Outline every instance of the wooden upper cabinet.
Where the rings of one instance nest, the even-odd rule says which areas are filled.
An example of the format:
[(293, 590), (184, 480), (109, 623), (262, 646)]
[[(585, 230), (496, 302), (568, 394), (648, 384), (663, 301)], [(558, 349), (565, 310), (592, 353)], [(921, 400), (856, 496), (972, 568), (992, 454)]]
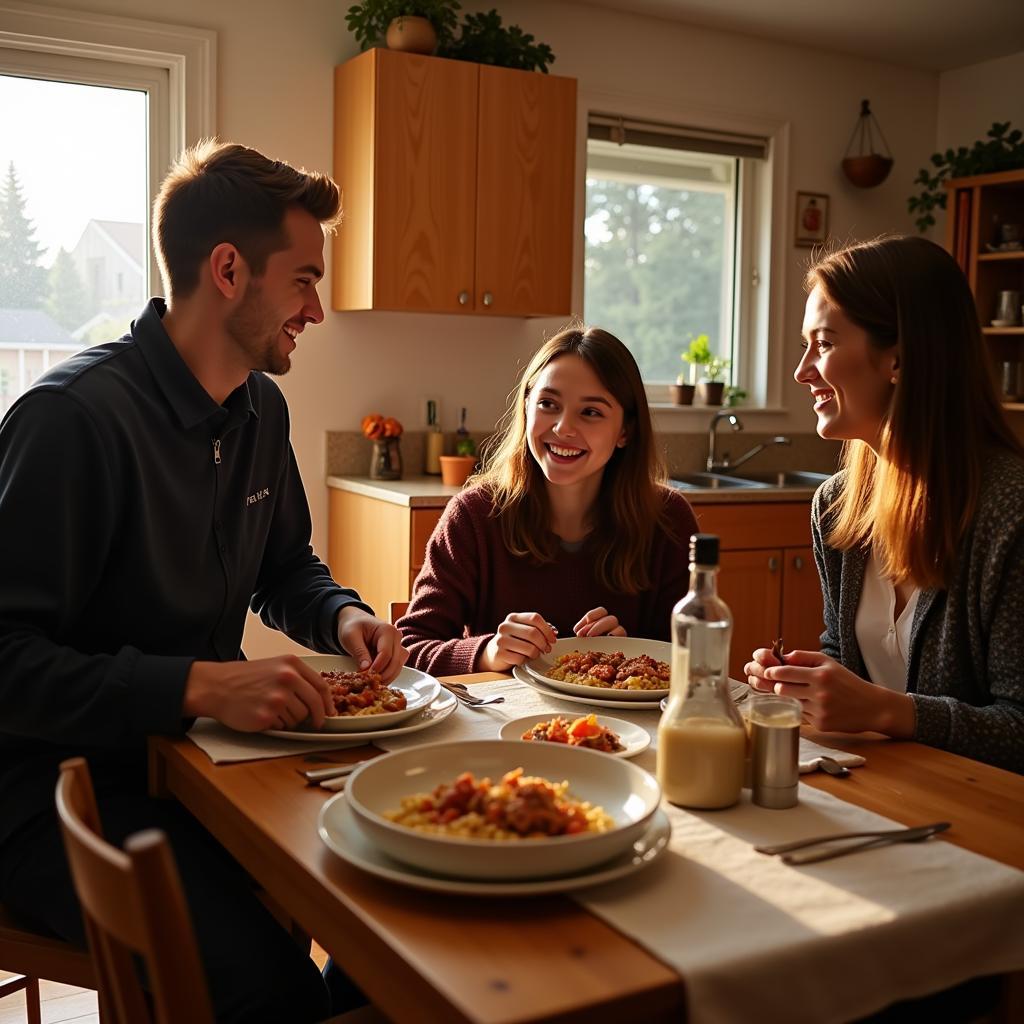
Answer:
[(571, 307), (575, 174), (576, 80), (492, 67), (480, 67), (476, 244), (477, 264), (477, 311), (506, 315), (567, 315)]
[(343, 192), (343, 221), (333, 241), (332, 306), (337, 310), (372, 309), (526, 315), (566, 315), (571, 311), (576, 81), (374, 48), (335, 69), (335, 177)]

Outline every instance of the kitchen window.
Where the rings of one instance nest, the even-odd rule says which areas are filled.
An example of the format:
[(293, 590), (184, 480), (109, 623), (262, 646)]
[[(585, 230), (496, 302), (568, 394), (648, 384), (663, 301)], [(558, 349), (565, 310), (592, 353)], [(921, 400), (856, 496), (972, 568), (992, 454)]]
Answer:
[(668, 401), (667, 385), (691, 370), (679, 357), (691, 339), (706, 333), (713, 353), (732, 362), (726, 381), (751, 393), (759, 404), (766, 403), (766, 374), (757, 371), (755, 353), (765, 345), (767, 310), (758, 298), (767, 291), (771, 204), (760, 201), (770, 178), (768, 136), (702, 130), (591, 112), (588, 120), (585, 231), (584, 312), (586, 321), (606, 328), (626, 342), (636, 358), (652, 401)]
[(160, 294), (159, 278), (149, 239), (149, 211), (154, 193), (171, 160), (189, 142), (212, 133), (215, 33), (100, 15), (0, 2), (0, 105), (4, 125), (0, 137), (0, 416), (43, 371), (87, 346), (120, 336), (151, 294)]

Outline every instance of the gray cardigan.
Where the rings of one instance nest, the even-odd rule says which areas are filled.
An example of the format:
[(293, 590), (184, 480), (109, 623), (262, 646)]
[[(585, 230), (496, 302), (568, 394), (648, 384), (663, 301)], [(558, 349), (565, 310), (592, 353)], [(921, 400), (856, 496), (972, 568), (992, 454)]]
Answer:
[[(907, 692), (913, 697), (916, 713), (914, 740), (1024, 774), (1024, 462), (1008, 452), (998, 452), (988, 457), (978, 509), (964, 541), (949, 589), (928, 589), (921, 591), (913, 622), (907, 670)], [(845, 473), (840, 472), (820, 486), (812, 503), (812, 524), (814, 551), (823, 591), (825, 632), (821, 636), (821, 650), (864, 679), (869, 678), (855, 635), (855, 620), (868, 554), (867, 548), (842, 552), (828, 546), (823, 539), (830, 529), (826, 511), (840, 491)]]

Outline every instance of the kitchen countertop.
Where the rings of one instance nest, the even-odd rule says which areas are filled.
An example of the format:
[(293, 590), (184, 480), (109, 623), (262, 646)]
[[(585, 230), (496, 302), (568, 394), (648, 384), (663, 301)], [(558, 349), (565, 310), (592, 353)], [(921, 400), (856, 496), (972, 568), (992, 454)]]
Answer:
[[(444, 486), (438, 476), (413, 476), (391, 481), (373, 479), (367, 476), (345, 475), (327, 477), (327, 487), (361, 495), (412, 508), (443, 508), (451, 497), (459, 493), (462, 487)], [(681, 491), (692, 504), (752, 504), (790, 502), (810, 502), (816, 487), (781, 487), (771, 486), (760, 488), (688, 488)]]

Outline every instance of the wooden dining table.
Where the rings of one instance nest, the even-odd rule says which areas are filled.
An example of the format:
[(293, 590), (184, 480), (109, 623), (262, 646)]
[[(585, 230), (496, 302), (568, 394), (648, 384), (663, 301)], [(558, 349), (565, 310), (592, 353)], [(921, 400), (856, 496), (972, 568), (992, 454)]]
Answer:
[[(568, 897), (560, 895), (510, 899), (430, 893), (399, 886), (361, 872), (334, 855), (317, 836), (317, 815), (331, 792), (306, 784), (297, 772), (328, 760), (352, 761), (354, 748), (332, 752), (312, 748), (309, 754), (217, 766), (189, 739), (154, 738), (149, 749), (152, 792), (177, 799), (218, 839), (302, 929), (316, 939), (384, 1014), (396, 1021), (442, 1021), (511, 1024), (540, 1021), (685, 1020), (686, 979)], [(840, 779), (817, 772), (801, 777), (807, 784), (907, 825), (944, 819), (953, 823), (941, 840), (1024, 870), (1024, 777), (930, 747), (868, 735), (807, 734), (821, 744), (867, 756), (867, 763)], [(505, 678), (492, 672), (450, 677), (469, 684)], [(1013, 1001), (1019, 997), (1021, 975), (1014, 975)]]

